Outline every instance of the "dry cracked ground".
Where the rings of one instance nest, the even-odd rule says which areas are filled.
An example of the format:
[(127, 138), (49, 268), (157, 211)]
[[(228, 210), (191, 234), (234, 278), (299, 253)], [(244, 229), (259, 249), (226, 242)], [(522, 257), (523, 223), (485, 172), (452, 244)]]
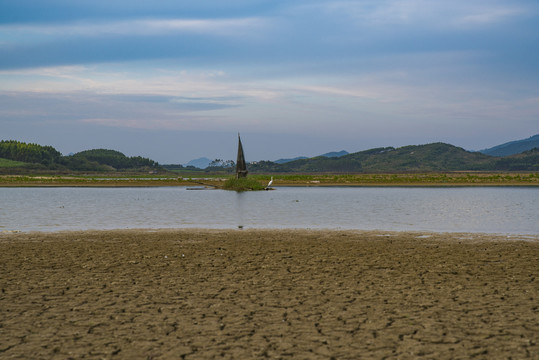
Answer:
[(539, 359), (539, 239), (473, 234), (436, 234), (271, 230), (216, 231), (206, 230), (111, 231), (0, 234), (0, 358), (5, 359), (331, 359), (468, 359)]

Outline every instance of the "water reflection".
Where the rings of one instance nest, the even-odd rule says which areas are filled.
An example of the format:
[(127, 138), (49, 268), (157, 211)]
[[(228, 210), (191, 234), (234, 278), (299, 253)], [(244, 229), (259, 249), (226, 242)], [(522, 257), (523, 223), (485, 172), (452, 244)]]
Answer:
[(236, 205), (237, 222), (239, 230), (244, 228), (244, 207), (243, 203), (245, 202), (245, 192), (236, 192)]

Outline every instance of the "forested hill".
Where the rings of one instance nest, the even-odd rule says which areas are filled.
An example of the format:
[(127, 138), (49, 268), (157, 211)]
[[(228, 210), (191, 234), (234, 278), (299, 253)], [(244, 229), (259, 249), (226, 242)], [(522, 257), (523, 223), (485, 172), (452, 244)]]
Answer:
[(123, 153), (113, 150), (100, 149), (83, 151), (70, 156), (64, 156), (52, 146), (46, 146), (10, 140), (0, 142), (0, 158), (18, 162), (16, 167), (31, 169), (56, 170), (94, 171), (139, 170), (154, 169), (159, 167), (158, 163), (150, 159), (139, 157), (127, 157)]
[(6, 141), (0, 141), (0, 158), (27, 163), (41, 164), (45, 166), (49, 166), (60, 162), (63, 155), (51, 146), (43, 146), (30, 143), (26, 143), (10, 140)]
[(158, 163), (152, 160), (138, 156), (134, 157), (128, 157), (119, 151), (103, 149), (95, 149), (93, 150), (88, 150), (77, 153), (71, 156), (72, 161), (92, 162), (108, 166), (117, 170), (131, 169), (144, 168), (154, 168), (158, 166)]
[[(414, 145), (397, 148), (389, 147), (377, 148), (336, 157), (328, 157), (322, 156), (292, 161), (282, 164), (266, 161), (248, 164), (250, 173), (289, 173), (293, 172), (304, 173), (333, 173), (430, 172), (461, 171), (539, 171), (539, 149), (533, 149), (520, 154), (502, 157), (495, 157), (476, 152), (470, 152), (450, 144), (435, 143), (424, 145)], [(86, 150), (70, 156), (64, 156), (53, 147), (11, 141), (0, 141), (0, 171), (12, 173), (14, 168), (38, 170), (71, 171), (153, 171), (161, 168), (157, 162), (143, 157), (128, 157), (119, 151), (103, 149)], [(227, 163), (222, 168), (211, 169), (233, 171), (233, 162)]]
[(538, 151), (534, 150), (521, 154), (500, 158), (490, 156), (477, 152), (470, 152), (452, 145), (443, 143), (434, 143), (425, 145), (414, 145), (397, 148), (390, 147), (378, 148), (350, 154), (335, 158), (319, 157), (296, 160), (283, 164), (279, 164), (267, 161), (258, 162), (249, 166), (249, 172), (359, 172), (421, 172), (444, 171), (495, 171), (499, 170), (510, 171), (539, 171)]

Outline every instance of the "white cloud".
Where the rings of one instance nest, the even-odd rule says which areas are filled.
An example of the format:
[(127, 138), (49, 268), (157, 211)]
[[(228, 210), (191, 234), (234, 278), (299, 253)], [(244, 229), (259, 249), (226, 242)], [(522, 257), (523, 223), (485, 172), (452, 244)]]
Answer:
[(38, 24), (34, 25), (18, 24), (0, 25), (0, 34), (4, 33), (14, 38), (18, 41), (25, 37), (37, 36), (42, 37), (53, 36), (58, 37), (119, 35), (126, 36), (146, 36), (163, 35), (175, 33), (192, 33), (209, 34), (217, 36), (250, 36), (255, 31), (264, 27), (268, 24), (268, 20), (254, 17), (246, 18), (210, 19), (183, 19), (179, 18), (159, 19), (136, 19), (105, 22), (80, 22), (57, 24)]
[(462, 0), (446, 1), (414, 0), (369, 0), (367, 1), (337, 1), (313, 5), (308, 7), (317, 9), (325, 14), (334, 14), (345, 19), (354, 19), (358, 25), (367, 27), (374, 26), (401, 25), (419, 27), (427, 25), (438, 28), (468, 26), (483, 26), (519, 17), (529, 16), (537, 13), (537, 7), (532, 7), (521, 2), (497, 0), (491, 1), (487, 0), (467, 1)]
[(305, 91), (323, 94), (341, 96), (362, 98), (371, 99), (377, 98), (381, 95), (371, 90), (343, 87), (322, 86), (312, 85), (308, 85), (306, 86), (299, 86), (295, 88), (300, 91)]
[(9, 91), (51, 93), (90, 91), (99, 94), (147, 94), (194, 98), (201, 98), (234, 99), (233, 104), (238, 99), (252, 99), (258, 101), (267, 101), (281, 97), (280, 90), (277, 85), (272, 85), (265, 82), (255, 83), (237, 78), (230, 78), (228, 74), (222, 70), (213, 69), (195, 70), (176, 70), (153, 68), (146, 68), (142, 75), (134, 68), (122, 71), (117, 66), (109, 70), (97, 65), (93, 67), (75, 66), (68, 66), (13, 70), (0, 71), (0, 91)]
[(143, 117), (139, 118), (123, 117), (95, 118), (85, 118), (79, 121), (80, 123), (97, 125), (111, 127), (150, 130), (179, 130), (186, 131), (197, 130), (208, 126), (208, 122), (213, 121), (212, 117), (196, 116), (187, 116), (183, 114), (180, 116), (165, 116), (161, 118), (151, 118)]
[(458, 16), (453, 19), (453, 23), (456, 25), (473, 26), (477, 26), (493, 24), (499, 22), (524, 15), (528, 13), (526, 9), (518, 7), (508, 7), (503, 6), (494, 8), (480, 7), (476, 9), (472, 8), (469, 11)]

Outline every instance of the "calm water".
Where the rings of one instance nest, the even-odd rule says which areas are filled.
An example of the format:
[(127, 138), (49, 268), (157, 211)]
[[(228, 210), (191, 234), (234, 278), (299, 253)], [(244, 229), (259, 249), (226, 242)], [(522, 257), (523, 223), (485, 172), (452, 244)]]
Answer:
[(384, 230), (407, 230), (449, 232), (479, 232), (517, 234), (539, 234), (539, 188), (402, 188), (322, 187), (316, 188), (280, 187), (273, 191), (239, 193), (219, 190), (193, 191), (183, 187), (157, 187), (153, 188), (0, 188), (0, 230), (42, 231), (137, 228), (181, 228), (192, 227), (215, 228), (237, 228), (240, 224), (246, 228), (290, 228)]

